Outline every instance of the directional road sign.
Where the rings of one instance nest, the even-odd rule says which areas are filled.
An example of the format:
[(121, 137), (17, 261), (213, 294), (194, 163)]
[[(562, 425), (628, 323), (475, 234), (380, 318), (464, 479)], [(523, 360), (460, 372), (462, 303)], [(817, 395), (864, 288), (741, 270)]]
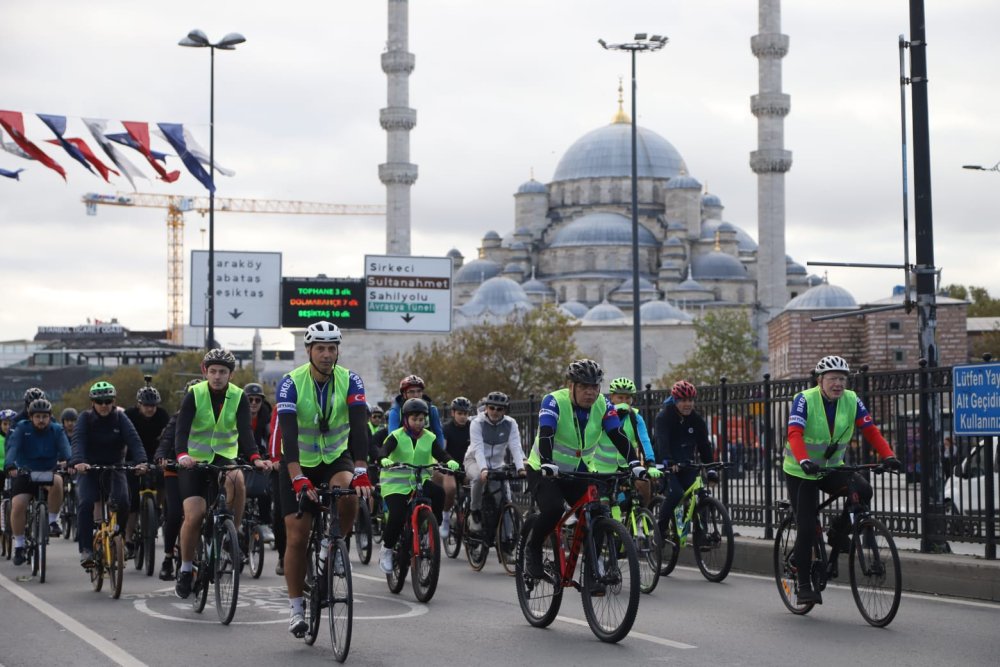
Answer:
[[(250, 252), (214, 251), (215, 326), (233, 328), (280, 328), (281, 262), (281, 252)], [(205, 326), (207, 318), (208, 251), (194, 250), (191, 259), (191, 290), (190, 325), (195, 326)]]
[(452, 260), (447, 257), (381, 256), (366, 255), (365, 262), (366, 306), (367, 313), (366, 328), (370, 330), (418, 332), (449, 332), (451, 327), (452, 300), (451, 296)]

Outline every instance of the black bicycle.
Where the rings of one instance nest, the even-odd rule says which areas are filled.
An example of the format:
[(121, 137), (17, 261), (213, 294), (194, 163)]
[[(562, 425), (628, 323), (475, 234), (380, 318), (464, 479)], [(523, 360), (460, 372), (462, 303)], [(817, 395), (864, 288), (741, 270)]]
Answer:
[(463, 539), (469, 563), (474, 570), (479, 571), (483, 569), (491, 547), (496, 547), (499, 562), (508, 574), (514, 576), (516, 569), (516, 548), (523, 521), (521, 514), (512, 501), (510, 481), (519, 478), (512, 465), (501, 468), (488, 471), (486, 484), (483, 493), (480, 525), (478, 530), (473, 529), (471, 511), (465, 518), (464, 535)]
[[(876, 627), (885, 627), (894, 619), (900, 603), (902, 586), (899, 556), (893, 538), (882, 522), (861, 502), (847, 505), (851, 528), (849, 554), (849, 578), (853, 597), (862, 616), (870, 624)], [(793, 613), (799, 615), (807, 614), (817, 603), (798, 601), (798, 566), (794, 561), (794, 548), (797, 532), (793, 506), (790, 501), (784, 500), (777, 503), (779, 514), (784, 515), (775, 537), (774, 550), (774, 575), (782, 602)], [(819, 505), (811, 561), (808, 565), (813, 590), (823, 592), (828, 582), (831, 565), (823, 535), (822, 511), (842, 496), (832, 495)], [(882, 463), (824, 469), (821, 473), (870, 471), (880, 473), (886, 470)]]
[(263, 521), (260, 510), (259, 498), (253, 497), (247, 497), (241, 525), (242, 544), (246, 545), (246, 551), (242, 553), (241, 570), (244, 565), (248, 565), (251, 576), (255, 579), (259, 579), (263, 571), (264, 564), (266, 543), (261, 528)]
[(62, 471), (59, 473), (63, 478), (64, 491), (63, 500), (59, 515), (59, 519), (63, 540), (72, 540), (76, 538), (77, 520), (78, 510), (77, 506), (76, 485), (75, 478), (67, 471)]
[(133, 540), (134, 547), (133, 558), (135, 569), (145, 572), (146, 576), (152, 576), (154, 570), (156, 538), (160, 524), (160, 519), (158, 507), (158, 497), (155, 485), (155, 473), (151, 471), (140, 477), (139, 500), (139, 510)]
[(11, 514), (11, 501), (8, 490), (6, 488), (9, 478), (4, 478), (2, 487), (4, 487), (0, 493), (0, 556), (8, 560), (12, 559), (13, 545), (13, 540), (12, 529), (10, 524)]
[(359, 560), (363, 564), (368, 564), (371, 559), (373, 547), (373, 520), (372, 513), (368, 500), (361, 498), (358, 503), (358, 511), (355, 520), (353, 535), (356, 550)]
[(31, 568), (31, 577), (39, 577), (39, 583), (45, 583), (46, 578), (47, 548), (49, 540), (49, 530), (47, 496), (47, 492), (44, 485), (51, 485), (56, 473), (52, 471), (33, 471), (26, 469), (18, 469), (18, 475), (28, 477), (36, 486), (35, 497), (28, 503), (25, 530), (25, 549)]
[[(467, 530), (467, 522), (471, 511), (470, 500), (470, 488), (466, 482), (464, 470), (458, 470), (454, 472), (456, 487), (456, 492), (448, 537), (443, 539), (444, 552), (448, 557), (453, 559), (457, 557), (461, 550)], [(485, 563), (485, 554), (483, 559)]]

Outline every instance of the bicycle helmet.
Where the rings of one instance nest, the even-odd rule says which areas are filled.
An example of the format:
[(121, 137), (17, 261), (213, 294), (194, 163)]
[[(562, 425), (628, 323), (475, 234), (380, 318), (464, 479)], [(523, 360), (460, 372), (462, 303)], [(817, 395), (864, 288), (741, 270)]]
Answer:
[(403, 404), (401, 412), (402, 418), (405, 419), (408, 415), (416, 413), (427, 415), (429, 415), (429, 408), (426, 402), (418, 398), (410, 398)]
[(212, 365), (221, 365), (225, 366), (231, 371), (235, 370), (236, 363), (236, 359), (233, 353), (228, 350), (220, 348), (215, 348), (208, 351), (203, 358), (202, 366), (206, 368)]
[(371, 414), (375, 414), (384, 415), (384, 410), (377, 404), (372, 404), (370, 408)]
[(0, 412), (0, 421), (12, 421), (16, 418), (17, 414), (14, 410), (10, 409), (5, 409)]
[(264, 396), (264, 392), (263, 388), (261, 384), (254, 382), (246, 384), (243, 388), (244, 394), (249, 397), (250, 396)]
[(156, 388), (149, 386), (138, 389), (136, 399), (138, 404), (156, 406), (160, 404), (161, 400), (161, 396), (159, 392)]
[(46, 398), (39, 398), (32, 401), (28, 407), (28, 415), (30, 416), (37, 413), (47, 413), (51, 415), (52, 409), (51, 403)]
[(600, 365), (596, 361), (584, 358), (571, 362), (568, 367), (566, 374), (569, 381), (576, 383), (600, 385), (603, 379), (603, 371)]
[(452, 411), (459, 411), (472, 412), (472, 404), (470, 400), (462, 395), (452, 400), (451, 405)]
[(486, 398), (486, 405), (490, 406), (506, 408), (509, 407), (509, 398), (504, 392), (494, 391), (488, 394)]
[(422, 378), (416, 375), (408, 375), (400, 381), (399, 390), (401, 394), (404, 394), (409, 388), (418, 387), (423, 390), (426, 386)]
[(848, 374), (850, 373), (849, 365), (845, 359), (839, 356), (834, 355), (830, 355), (822, 358), (817, 364), (815, 368), (816, 375), (821, 376), (825, 373), (833, 371)]
[(610, 381), (609, 388), (610, 393), (614, 393), (634, 395), (637, 391), (635, 383), (630, 379), (626, 377), (621, 377)]
[(40, 398), (45, 398), (46, 396), (45, 392), (41, 389), (37, 387), (33, 387), (26, 390), (23, 397), (25, 406), (27, 406), (33, 401)]
[(697, 394), (697, 390), (693, 384), (685, 380), (679, 380), (671, 387), (671, 395), (676, 400), (694, 399)]
[(116, 396), (116, 390), (114, 386), (108, 382), (104, 381), (98, 381), (91, 386), (89, 390), (89, 397), (91, 400), (108, 399), (114, 399)]
[[(60, 422), (63, 422), (67, 420), (72, 420), (74, 421), (78, 419), (78, 411), (73, 408), (69, 407), (64, 409), (60, 415)], [(0, 413), (0, 418), (2, 418), (2, 413)]]
[(192, 387), (198, 384), (204, 380), (198, 379), (190, 379), (185, 385), (183, 390), (186, 394)]
[(326, 321), (319, 321), (308, 326), (305, 334), (304, 341), (305, 345), (308, 346), (316, 342), (325, 343), (334, 343), (339, 345), (342, 341), (342, 335), (340, 329), (333, 323)]

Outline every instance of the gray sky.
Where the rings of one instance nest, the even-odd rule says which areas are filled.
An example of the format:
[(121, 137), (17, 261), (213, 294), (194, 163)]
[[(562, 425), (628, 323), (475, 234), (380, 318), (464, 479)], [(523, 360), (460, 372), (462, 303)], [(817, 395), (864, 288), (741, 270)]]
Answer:
[[(757, 3), (749, 0), (528, 1), (413, 0), (410, 4), (410, 50), (417, 56), (409, 93), (419, 121), (411, 136), (411, 158), (421, 171), (412, 192), (413, 254), (439, 256), (455, 246), (471, 259), (487, 229), (506, 234), (513, 226), (513, 191), (532, 174), (547, 183), (564, 151), (581, 135), (610, 121), (616, 109), (618, 76), (630, 76), (627, 54), (602, 51), (596, 38), (622, 42), (638, 31), (667, 34), (671, 41), (660, 53), (639, 56), (639, 122), (675, 144), (693, 175), (724, 201), (724, 218), (756, 236), (756, 180), (747, 163), (757, 138), (748, 98), (757, 91), (757, 62), (748, 45), (757, 27)], [(386, 2), (176, 0), (166, 5), (142, 2), (53, 0), (35, 3), (6, 3), (0, 14), (1, 109), (25, 112), (28, 137), (40, 145), (52, 135), (31, 113), (69, 115), (69, 136), (88, 137), (80, 117), (184, 123), (207, 150), (209, 53), (176, 45), (191, 28), (202, 28), (214, 42), (232, 30), (249, 40), (232, 52), (216, 53), (216, 159), (237, 172), (234, 178), (217, 177), (218, 196), (356, 204), (385, 202), (376, 167), (387, 156), (377, 111), (386, 104), (386, 80), (378, 61), (386, 40)], [(902, 262), (902, 223), (897, 36), (909, 33), (907, 0), (785, 1), (781, 29), (792, 40), (782, 76), (793, 107), (785, 123), (785, 146), (794, 153), (787, 180), (787, 251), (797, 261)], [(87, 172), (58, 148), (44, 143), (47, 153), (67, 169), (68, 183), (41, 165), (0, 152), (0, 168), (26, 168), (19, 182), (0, 178), (0, 219), (3, 223), (5, 256), (0, 268), (6, 303), (0, 311), (0, 340), (32, 337), (38, 325), (69, 325), (114, 317), (134, 330), (167, 326), (165, 210), (102, 207), (96, 217), (86, 217), (80, 198), (86, 192), (130, 191), (127, 181), (113, 178), (111, 186)], [(993, 0), (927, 2), (927, 22), (935, 256), (944, 283), (980, 284), (1000, 296), (1000, 271), (995, 270), (1000, 174), (961, 170), (962, 163), (991, 165), (1000, 160), (1000, 91), (994, 71), (1000, 59), (1000, 5)], [(216, 249), (282, 251), (285, 276), (361, 276), (364, 254), (385, 252), (384, 225), (380, 218), (242, 215), (223, 213), (216, 216)], [(865, 301), (886, 297), (902, 275), (884, 270), (830, 269), (829, 279)], [(137, 181), (140, 192), (203, 195), (206, 191), (172, 158), (167, 167), (184, 172), (177, 184)], [(208, 221), (188, 214), (184, 251), (208, 247), (201, 231)], [(227, 345), (249, 346), (251, 331), (220, 329), (216, 335)], [(288, 332), (262, 331), (266, 346), (290, 346)], [(153, 173), (136, 153), (135, 164)]]

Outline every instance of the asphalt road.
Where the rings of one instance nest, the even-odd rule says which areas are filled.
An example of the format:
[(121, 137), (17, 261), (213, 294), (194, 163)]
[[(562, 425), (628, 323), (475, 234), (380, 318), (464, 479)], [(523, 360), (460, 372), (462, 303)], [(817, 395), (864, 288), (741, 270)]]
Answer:
[[(641, 597), (639, 615), (631, 634), (617, 646), (598, 642), (586, 625), (578, 593), (566, 591), (559, 619), (547, 629), (534, 629), (522, 618), (512, 578), (505, 575), (493, 556), (482, 572), (473, 572), (462, 555), (458, 560), (443, 559), (440, 586), (428, 605), (415, 602), (409, 580), (400, 595), (390, 594), (375, 561), (366, 566), (354, 563), (355, 619), (349, 665), (425, 664), (437, 658), (464, 665), (580, 665), (584, 664), (761, 665), (843, 664), (898, 665), (997, 665), (1000, 652), (1000, 605), (904, 593), (900, 611), (888, 629), (873, 629), (861, 619), (848, 588), (835, 586), (824, 594), (825, 603), (803, 618), (784, 610), (772, 578), (734, 573), (722, 584), (710, 584), (695, 569), (679, 568), (650, 595)], [(329, 664), (332, 658), (325, 622), (313, 648), (287, 634), (287, 607), (283, 579), (274, 575), (275, 553), (268, 550), (262, 579), (241, 578), (240, 608), (231, 627), (219, 625), (210, 594), (207, 610), (198, 615), (173, 595), (172, 586), (128, 569), (121, 600), (91, 590), (87, 575), (77, 564), (75, 544), (53, 540), (46, 583), (16, 580), (22, 569), (0, 561), (0, 665), (8, 667), (45, 664), (100, 665), (188, 665)]]

